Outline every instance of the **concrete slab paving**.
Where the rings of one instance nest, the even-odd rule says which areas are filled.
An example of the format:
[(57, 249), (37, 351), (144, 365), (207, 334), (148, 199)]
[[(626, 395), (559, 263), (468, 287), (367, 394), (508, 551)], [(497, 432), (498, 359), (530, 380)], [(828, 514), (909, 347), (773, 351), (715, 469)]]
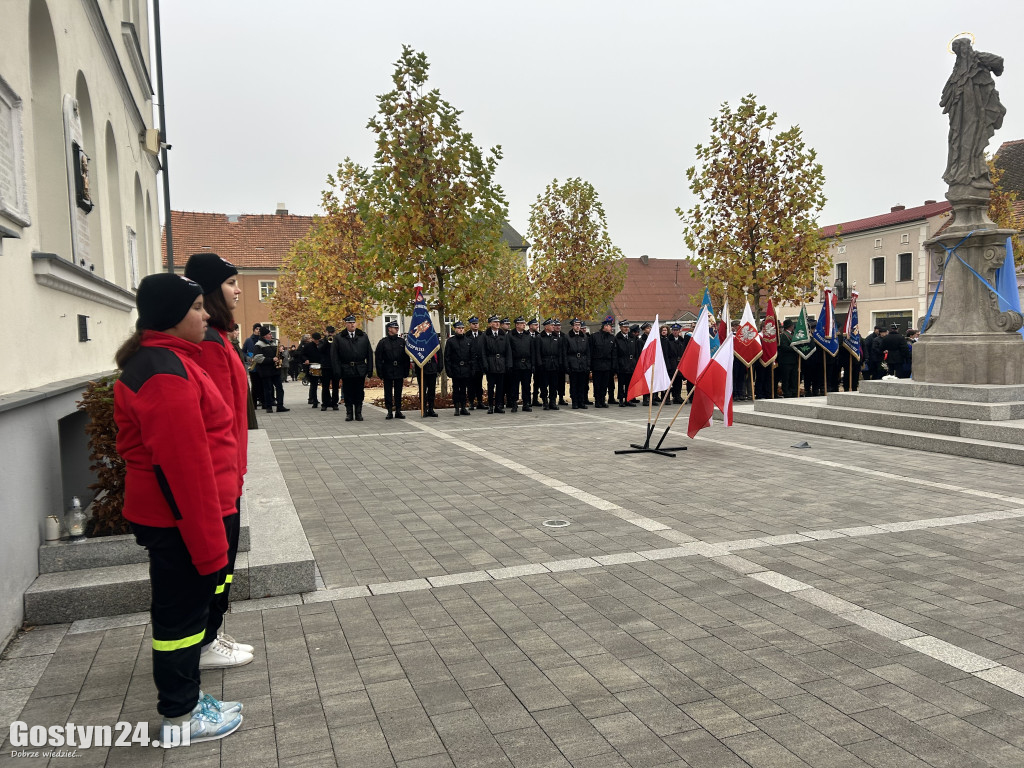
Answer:
[[(76, 765), (357, 766), (731, 766), (1024, 765), (1024, 491), (1011, 466), (811, 435), (811, 450), (793, 450), (794, 434), (753, 426), (708, 429), (676, 458), (612, 453), (643, 436), (645, 414), (626, 409), (526, 413), (387, 422), (369, 405), (364, 423), (345, 423), (342, 413), (304, 410), (261, 416), (322, 578), (313, 593), (233, 603), (226, 629), (257, 649), (251, 665), (203, 674), (204, 691), (246, 703), (243, 728), (228, 739), (178, 750), (109, 746), (79, 749)], [(0, 659), (0, 713), (4, 723), (112, 725), (116, 721), (158, 723), (149, 656), (151, 633), (145, 614), (42, 627), (23, 632)], [(44, 764), (45, 757), (19, 757), (6, 730), (0, 764)], [(302, 386), (288, 384), (285, 402), (305, 400)], [(543, 526), (553, 517), (571, 522), (564, 529)]]

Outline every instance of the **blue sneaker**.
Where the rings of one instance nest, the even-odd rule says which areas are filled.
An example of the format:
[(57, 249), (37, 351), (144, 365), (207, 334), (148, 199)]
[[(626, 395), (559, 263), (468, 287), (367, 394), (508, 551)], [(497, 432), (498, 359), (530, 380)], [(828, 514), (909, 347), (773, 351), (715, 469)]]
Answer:
[(200, 691), (200, 703), (204, 702), (222, 714), (237, 714), (242, 712), (243, 706), (242, 702), (232, 701), (222, 701), (215, 699), (212, 695)]
[(174, 718), (164, 718), (161, 727), (160, 745), (165, 748), (169, 748), (224, 738), (234, 732), (242, 725), (243, 717), (239, 713), (223, 714), (202, 699), (189, 714)]

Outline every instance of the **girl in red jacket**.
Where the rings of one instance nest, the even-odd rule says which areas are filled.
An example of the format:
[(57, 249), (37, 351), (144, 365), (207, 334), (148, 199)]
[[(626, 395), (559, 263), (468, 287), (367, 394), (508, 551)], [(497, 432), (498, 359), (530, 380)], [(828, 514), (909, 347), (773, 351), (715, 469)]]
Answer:
[(233, 312), (241, 292), (238, 282), (238, 270), (234, 265), (213, 253), (198, 253), (190, 257), (185, 268), (185, 275), (199, 284), (203, 291), (204, 307), (209, 316), (208, 327), (195, 360), (206, 372), (232, 411), (234, 435), (238, 451), (236, 503), (223, 519), (228, 545), (228, 561), (223, 580), (216, 587), (199, 667), (203, 669), (237, 666), (249, 663), (253, 658), (251, 645), (240, 643), (223, 631), (223, 616), (227, 611), (240, 530), (240, 500), (247, 459), (247, 428), (248, 375), (228, 336), (235, 325)]
[(235, 731), (242, 722), (240, 702), (220, 702), (200, 690), (199, 658), (208, 623), (210, 605), (227, 563), (228, 546), (222, 518), (234, 510), (238, 487), (238, 456), (232, 412), (206, 372), (195, 363), (209, 318), (204, 309), (201, 286), (182, 276), (164, 273), (144, 277), (137, 290), (137, 331), (120, 347), (115, 358), (121, 374), (114, 388), (114, 416), (118, 427), (117, 450), (127, 466), (123, 512), (139, 544), (148, 550), (152, 596), (153, 674), (158, 693), (158, 711), (164, 716), (161, 742), (168, 747), (173, 726), (189, 729), (191, 741), (219, 739)]

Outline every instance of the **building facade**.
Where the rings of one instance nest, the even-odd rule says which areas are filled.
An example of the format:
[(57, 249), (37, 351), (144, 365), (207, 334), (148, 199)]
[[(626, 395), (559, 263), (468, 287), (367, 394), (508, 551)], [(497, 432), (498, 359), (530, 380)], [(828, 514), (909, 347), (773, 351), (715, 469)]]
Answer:
[(134, 291), (141, 277), (159, 269), (159, 237), (156, 141), (153, 130), (149, 8), (146, 0), (6, 0), (2, 9), (3, 43), (0, 47), (0, 254), (5, 268), (0, 293), (8, 320), (8, 355), (0, 371), (0, 509), (5, 537), (0, 545), (0, 645), (22, 623), (22, 595), (38, 573), (38, 552), (47, 515), (60, 515), (73, 494), (86, 503), (93, 497), (87, 486), (92, 480), (84, 431), (86, 416), (74, 407), (87, 381), (113, 369), (113, 353), (134, 327)]

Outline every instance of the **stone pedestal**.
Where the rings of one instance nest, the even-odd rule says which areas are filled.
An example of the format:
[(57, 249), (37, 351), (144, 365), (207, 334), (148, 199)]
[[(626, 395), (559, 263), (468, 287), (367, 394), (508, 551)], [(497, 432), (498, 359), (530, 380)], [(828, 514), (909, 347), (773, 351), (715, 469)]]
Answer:
[[(955, 222), (926, 244), (930, 252), (930, 259), (941, 274), (945, 270), (941, 312), (915, 345), (913, 351), (913, 377), (916, 382), (950, 384), (985, 384), (1014, 385), (1024, 384), (1024, 338), (1017, 332), (1024, 320), (1018, 312), (1001, 312), (995, 295), (958, 259), (957, 254), (990, 284), (994, 284), (994, 272), (1004, 264), (1006, 238), (1016, 232), (998, 228), (987, 217), (988, 194), (979, 192), (974, 196), (965, 196), (953, 201)], [(947, 250), (959, 245), (955, 254), (947, 260)]]

